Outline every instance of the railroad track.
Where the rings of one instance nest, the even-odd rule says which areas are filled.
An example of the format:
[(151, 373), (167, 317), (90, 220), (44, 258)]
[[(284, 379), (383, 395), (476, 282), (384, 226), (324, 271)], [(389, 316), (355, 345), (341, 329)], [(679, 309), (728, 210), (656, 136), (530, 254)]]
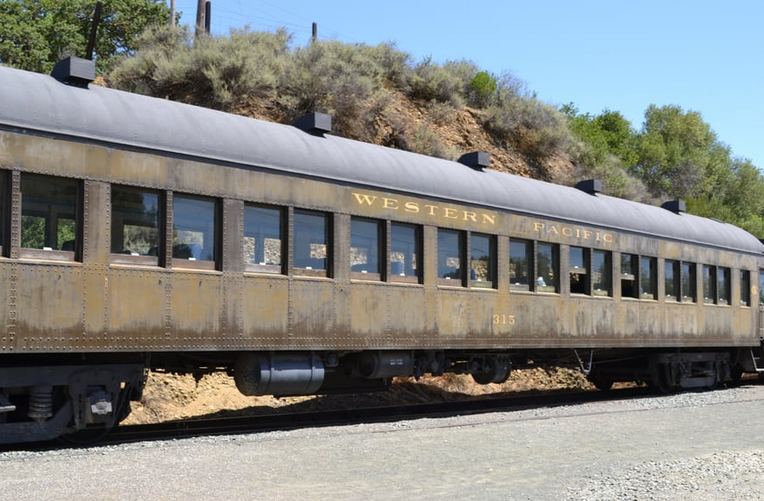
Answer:
[(654, 396), (647, 388), (627, 388), (608, 392), (588, 391), (561, 391), (553, 393), (504, 397), (489, 397), (445, 402), (366, 407), (323, 411), (277, 413), (265, 415), (243, 416), (185, 420), (151, 424), (121, 426), (109, 433), (99, 444), (113, 444), (203, 436), (228, 435), (290, 430), (311, 427), (323, 427), (367, 423), (390, 422), (411, 419), (444, 417), (448, 416), (485, 413), (579, 404), (583, 403)]
[[(614, 389), (607, 392), (587, 390), (576, 391), (564, 390), (540, 394), (500, 397), (482, 397), (444, 402), (365, 407), (322, 411), (298, 412), (275, 412), (271, 414), (178, 420), (160, 423), (121, 426), (107, 433), (101, 431), (83, 432), (70, 440), (45, 442), (0, 448), (0, 452), (15, 450), (47, 450), (71, 447), (82, 447), (112, 445), (148, 441), (168, 440), (193, 437), (231, 435), (369, 423), (393, 422), (403, 420), (525, 410), (535, 408), (553, 407), (598, 402), (654, 397), (656, 393), (645, 387)], [(743, 384), (756, 384), (757, 378), (743, 378)]]

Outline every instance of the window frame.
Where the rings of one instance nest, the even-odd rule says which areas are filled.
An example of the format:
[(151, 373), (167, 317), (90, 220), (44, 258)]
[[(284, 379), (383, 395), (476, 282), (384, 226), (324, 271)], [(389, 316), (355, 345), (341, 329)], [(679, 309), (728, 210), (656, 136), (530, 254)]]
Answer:
[[(498, 284), (497, 247), (497, 239), (496, 235), (478, 232), (470, 232), (468, 246), (468, 260), (467, 264), (468, 270), (469, 287), (480, 290), (489, 290), (496, 289)], [(487, 282), (478, 281), (472, 278), (472, 267), (473, 259), (472, 252), (473, 248), (472, 241), (476, 236), (482, 238), (487, 238), (489, 247), (488, 280)], [(482, 285), (474, 285), (478, 283)]]
[[(288, 208), (284, 206), (273, 205), (254, 202), (244, 202), (242, 217), (242, 255), (241, 259), (246, 273), (258, 273), (270, 275), (287, 275), (288, 242)], [(264, 265), (247, 262), (244, 257), (243, 252), (243, 243), (246, 236), (246, 212), (248, 207), (277, 210), (279, 217), (280, 260), (282, 264), (278, 265)]]
[[(703, 273), (702, 277), (703, 283), (703, 305), (713, 305), (718, 304), (717, 266), (704, 264), (702, 266)], [(706, 270), (709, 270), (709, 288), (713, 289), (709, 291), (711, 297), (707, 297), (706, 292)]]
[[(561, 288), (561, 278), (560, 274), (561, 270), (560, 261), (560, 244), (543, 241), (534, 241), (533, 266), (533, 292), (545, 294), (560, 294)], [(550, 246), (552, 253), (552, 266), (555, 276), (554, 275), (555, 282), (552, 287), (549, 285), (541, 286), (537, 283), (539, 259), (538, 260), (539, 250), (539, 246)], [(539, 290), (539, 287), (553, 288), (555, 290)]]
[[(589, 289), (591, 297), (608, 298), (613, 298), (613, 283), (612, 274), (613, 266), (612, 251), (604, 249), (589, 249)], [(603, 254), (605, 259), (605, 267), (608, 287), (605, 294), (596, 293), (594, 287), (594, 256), (598, 253)]]
[[(730, 306), (732, 301), (731, 271), (730, 267), (716, 266), (716, 304), (720, 306)], [(726, 284), (726, 297), (722, 297), (720, 289), (720, 277), (723, 277)]]
[(65, 176), (44, 174), (33, 172), (21, 171), (19, 179), (19, 192), (20, 196), (19, 211), (19, 232), (23, 232), (24, 202), (24, 176), (30, 176), (74, 181), (76, 189), (74, 210), (75, 238), (74, 251), (69, 251), (54, 249), (47, 250), (23, 247), (20, 235), (18, 253), (19, 259), (55, 261), (73, 263), (82, 262), (83, 231), (84, 221), (83, 215), (84, 205), (84, 183), (82, 179), (74, 178)]
[(379, 219), (360, 216), (351, 216), (350, 221), (350, 250), (353, 246), (353, 233), (352, 229), (354, 220), (357, 221), (370, 222), (375, 224), (377, 228), (377, 270), (373, 272), (368, 271), (365, 273), (352, 270), (352, 263), (347, 263), (351, 266), (349, 270), (351, 279), (355, 280), (376, 281), (385, 281), (386, 272), (385, 274), (387, 260), (386, 243), (386, 221)]
[[(333, 236), (334, 222), (334, 214), (330, 212), (295, 207), (291, 212), (291, 216), (290, 227), (294, 230), (289, 240), (292, 246), (291, 251), (291, 275), (302, 277), (325, 278), (329, 279), (333, 278), (334, 240)], [(324, 234), (325, 232), (326, 258), (326, 269), (316, 269), (299, 267), (295, 265), (294, 259), (296, 248), (295, 241), (297, 237), (296, 221), (298, 214), (317, 215), (322, 216), (325, 221)]]
[[(697, 277), (697, 263), (689, 261), (679, 261), (680, 267), (680, 275), (679, 279), (680, 289), (679, 302), (686, 304), (698, 304)], [(692, 296), (684, 296), (684, 287), (686, 282), (683, 279), (684, 274), (683, 269), (686, 264), (689, 268), (690, 276), (689, 285), (691, 288)], [(692, 298), (686, 301), (686, 297)]]
[(13, 196), (12, 185), (13, 187), (13, 174), (11, 170), (0, 169), (0, 197), (0, 257), (10, 257), (10, 231), (12, 220), (12, 207), (11, 200)]
[(110, 223), (110, 231), (114, 231), (114, 219), (113, 199), (114, 187), (125, 188), (129, 190), (152, 193), (158, 195), (158, 216), (157, 229), (158, 235), (157, 252), (157, 256), (136, 256), (112, 252), (111, 241), (109, 243), (109, 262), (114, 264), (159, 267), (164, 260), (164, 255), (166, 247), (166, 231), (167, 227), (166, 208), (166, 203), (167, 197), (165, 191), (131, 185), (112, 183), (110, 187), (109, 209), (111, 218)]
[[(389, 246), (386, 244), (385, 251), (389, 249), (389, 253), (386, 257), (386, 267), (389, 271), (388, 282), (394, 283), (415, 284), (423, 284), (423, 229), (422, 225), (411, 223), (395, 221), (389, 221), (389, 232), (386, 232), (386, 243), (389, 241)], [(395, 226), (406, 227), (413, 228), (415, 233), (414, 237), (414, 241), (416, 257), (416, 274), (412, 276), (396, 274), (392, 272), (392, 255), (394, 251), (393, 246), (393, 234)]]
[[(172, 268), (207, 271), (217, 271), (221, 269), (222, 257), (222, 216), (221, 201), (219, 198), (182, 192), (173, 192), (172, 201), (172, 226), (166, 238), (170, 241), (172, 265)], [(174, 238), (177, 218), (176, 216), (175, 203), (178, 198), (192, 199), (210, 201), (214, 202), (214, 230), (213, 234), (214, 244), (213, 249), (215, 260), (195, 260), (175, 257), (174, 252)]]
[[(589, 248), (581, 246), (571, 246), (568, 246), (568, 288), (571, 295), (576, 296), (592, 296), (591, 270), (591, 251)], [(574, 249), (580, 249), (582, 254), (583, 267), (581, 268), (572, 266), (571, 260), (572, 250)], [(573, 275), (583, 276), (583, 284), (584, 292), (573, 292)]]
[[(653, 301), (658, 300), (658, 261), (656, 257), (645, 255), (638, 255), (639, 268), (638, 269), (639, 277), (637, 283), (637, 292), (639, 296), (638, 300)], [(642, 292), (643, 286), (642, 274), (643, 268), (643, 260), (647, 260), (652, 266), (650, 266), (650, 273), (651, 289), (649, 293)]]
[[(463, 230), (438, 227), (436, 236), (437, 246), (437, 282), (439, 286), (468, 288), (468, 271), (469, 267), (468, 258), (467, 231)], [(457, 234), (457, 241), (460, 265), (459, 268), (459, 279), (445, 278), (440, 276), (440, 259), (441, 255), (440, 234), (440, 231)]]
[[(534, 292), (535, 276), (535, 269), (534, 265), (535, 261), (535, 244), (534, 240), (519, 238), (515, 238), (509, 237), (509, 247), (508, 251), (509, 265), (510, 266), (508, 276), (510, 292)], [(512, 243), (520, 243), (524, 245), (526, 256), (526, 268), (528, 282), (526, 286), (513, 284), (511, 279), (512, 271)]]
[[(624, 252), (619, 254), (619, 284), (622, 299), (632, 299), (639, 300), (641, 295), (639, 290), (640, 272), (640, 260), (641, 256), (638, 254)], [(632, 295), (623, 295), (623, 281), (631, 282), (633, 290)], [(631, 273), (623, 273), (623, 262), (624, 256), (629, 256), (630, 260)]]
[[(751, 307), (751, 301), (752, 297), (751, 292), (751, 274), (750, 270), (742, 269), (740, 270), (739, 281), (740, 294), (739, 301), (739, 306), (744, 307)], [(743, 277), (746, 277), (744, 281)], [(743, 286), (745, 282), (745, 287)]]
[[(682, 295), (681, 284), (681, 261), (672, 259), (664, 259), (663, 275), (664, 291), (664, 300), (667, 302), (677, 303), (681, 302)], [(668, 282), (666, 275), (666, 271), (670, 265), (673, 275), (673, 285), (676, 293), (673, 297), (673, 299), (669, 299), (666, 286)]]

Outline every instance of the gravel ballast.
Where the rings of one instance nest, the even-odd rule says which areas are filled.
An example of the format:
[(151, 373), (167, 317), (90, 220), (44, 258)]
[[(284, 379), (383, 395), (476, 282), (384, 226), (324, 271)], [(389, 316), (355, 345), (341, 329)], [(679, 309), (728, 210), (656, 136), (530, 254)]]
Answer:
[(764, 499), (764, 385), (725, 390), (465, 416), (220, 437), (212, 437), (41, 452), (11, 452), (0, 454), (0, 492), (9, 499), (59, 499), (65, 497), (104, 499), (273, 498), (389, 499), (402, 496), (431, 499)]

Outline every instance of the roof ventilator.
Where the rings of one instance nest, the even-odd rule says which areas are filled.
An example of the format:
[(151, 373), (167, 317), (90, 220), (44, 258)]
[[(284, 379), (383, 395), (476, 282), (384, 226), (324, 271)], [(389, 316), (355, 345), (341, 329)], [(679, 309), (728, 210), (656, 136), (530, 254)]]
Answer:
[(95, 79), (95, 64), (93, 61), (72, 56), (59, 60), (55, 65), (51, 73), (52, 77), (61, 82), (74, 86), (85, 88)]
[(487, 152), (479, 151), (464, 153), (458, 160), (458, 162), (475, 170), (481, 171), (490, 166), (491, 154)]
[(316, 112), (311, 112), (300, 117), (294, 122), (294, 126), (308, 133), (321, 136), (332, 131), (332, 117), (328, 114)]
[(662, 208), (678, 214), (686, 212), (686, 201), (680, 199), (673, 200), (664, 202), (661, 206)]
[(591, 195), (595, 195), (603, 191), (603, 182), (599, 179), (580, 180), (575, 186), (575, 188), (586, 193)]

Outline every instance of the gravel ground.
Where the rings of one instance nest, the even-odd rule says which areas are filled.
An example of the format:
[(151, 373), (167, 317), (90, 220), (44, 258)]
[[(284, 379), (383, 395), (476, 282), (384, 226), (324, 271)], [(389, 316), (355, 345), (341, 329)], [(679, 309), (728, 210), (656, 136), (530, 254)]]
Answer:
[(398, 497), (437, 499), (764, 499), (764, 386), (748, 386), (729, 390), (454, 417), (222, 437), (212, 437), (49, 452), (11, 452), (0, 454), (0, 497), (11, 499), (180, 499), (197, 498), (283, 499), (318, 498), (349, 499), (387, 499)]

